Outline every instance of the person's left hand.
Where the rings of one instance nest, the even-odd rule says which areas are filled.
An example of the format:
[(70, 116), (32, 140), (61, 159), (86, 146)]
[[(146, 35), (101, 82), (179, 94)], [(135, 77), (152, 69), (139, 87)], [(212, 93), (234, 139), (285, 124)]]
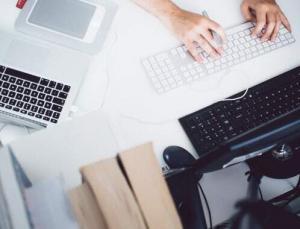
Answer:
[(275, 0), (243, 0), (241, 6), (241, 10), (246, 20), (251, 21), (256, 21), (256, 26), (251, 34), (254, 36), (262, 35), (261, 37), (262, 41), (270, 40), (273, 41), (275, 40), (280, 28), (281, 24), (285, 26), (290, 33), (291, 31), (291, 27), (288, 20), (280, 8), (277, 4)]

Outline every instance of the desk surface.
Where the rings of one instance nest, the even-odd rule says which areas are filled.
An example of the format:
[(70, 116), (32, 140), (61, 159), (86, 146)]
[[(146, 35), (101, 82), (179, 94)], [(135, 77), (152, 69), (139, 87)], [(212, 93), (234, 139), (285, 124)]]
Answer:
[[(149, 141), (153, 141), (156, 152), (162, 163), (161, 153), (166, 146), (176, 144), (190, 150), (195, 156), (195, 152), (176, 119), (210, 104), (294, 67), (300, 65), (300, 58), (298, 54), (300, 50), (300, 42), (297, 42), (292, 46), (255, 59), (218, 74), (213, 75), (164, 95), (157, 95), (146, 77), (140, 64), (140, 58), (177, 45), (178, 41), (163, 27), (159, 21), (129, 1), (119, 0), (119, 10), (105, 45), (103, 51), (94, 57), (79, 96), (76, 103), (79, 109), (79, 114), (102, 108), (108, 114), (120, 148), (123, 149)], [(248, 168), (243, 164), (205, 175), (202, 182), (208, 198), (213, 216), (214, 223), (218, 223), (231, 215), (233, 211), (233, 205), (238, 198), (242, 198), (246, 192), (246, 180), (243, 174)], [(208, 0), (204, 1), (188, 0), (177, 0), (176, 2), (185, 9), (200, 12), (205, 8), (211, 17), (225, 27), (229, 27), (243, 21), (239, 8), (241, 0), (226, 0), (226, 6), (222, 7), (217, 6), (222, 0)], [(16, 1), (8, 0), (1, 0), (0, 7), (4, 13), (0, 14), (0, 30), (14, 31), (14, 23), (19, 11), (15, 6)], [(290, 20), (296, 40), (300, 41), (300, 23), (299, 16), (300, 2), (291, 0), (280, 0), (279, 3)], [(291, 180), (283, 181), (276, 181), (269, 179), (264, 179), (263, 192), (266, 198), (276, 195), (290, 188)], [(5, 143), (29, 133), (27, 129), (10, 125), (5, 127), (0, 133), (1, 140)], [(219, 207), (222, 202), (222, 208)]]

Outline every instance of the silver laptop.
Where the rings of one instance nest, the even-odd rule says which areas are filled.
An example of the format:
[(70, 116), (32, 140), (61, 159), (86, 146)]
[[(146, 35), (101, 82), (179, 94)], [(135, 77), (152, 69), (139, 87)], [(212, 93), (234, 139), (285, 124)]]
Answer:
[[(107, 4), (112, 8), (107, 7), (101, 10), (97, 10), (94, 6), (84, 7), (84, 5), (91, 4), (85, 1), (77, 0), (72, 1), (68, 0), (28, 0), (25, 7), (20, 14), (16, 22), (16, 29), (22, 32), (16, 32), (12, 35), (0, 30), (0, 120), (28, 126), (34, 128), (46, 127), (58, 123), (68, 117), (72, 105), (77, 94), (82, 81), (87, 71), (93, 50), (99, 51), (104, 40), (104, 35), (107, 31), (116, 9), (113, 4)], [(87, 20), (78, 24), (76, 21), (80, 20), (80, 17), (86, 17), (92, 19), (90, 22)], [(74, 14), (78, 16), (74, 23)], [(87, 14), (79, 13), (86, 10)], [(78, 32), (81, 36), (77, 36)], [(101, 16), (103, 20), (101, 23)]]
[(90, 57), (82, 53), (56, 45), (20, 35), (10, 35), (4, 32), (0, 32), (0, 120), (28, 126), (34, 128), (46, 127), (49, 125), (55, 124), (65, 119), (68, 115), (77, 93), (83, 78), (88, 68)]

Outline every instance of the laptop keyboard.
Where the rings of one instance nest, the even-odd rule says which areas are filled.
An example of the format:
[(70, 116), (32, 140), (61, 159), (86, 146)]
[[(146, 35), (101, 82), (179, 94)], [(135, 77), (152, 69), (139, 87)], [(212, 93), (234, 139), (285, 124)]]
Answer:
[(2, 109), (11, 110), (21, 114), (36, 118), (48, 122), (57, 123), (71, 87), (67, 85), (44, 78), (26, 73), (10, 68), (4, 66), (0, 66), (0, 108)]
[[(186, 133), (196, 149), (199, 155), (208, 152), (218, 145), (232, 138), (288, 113), (300, 108), (300, 67), (297, 68), (250, 88), (244, 97), (233, 101), (224, 101), (216, 103), (196, 112), (184, 117), (179, 120)], [(232, 96), (230, 99), (239, 98), (243, 93)]]

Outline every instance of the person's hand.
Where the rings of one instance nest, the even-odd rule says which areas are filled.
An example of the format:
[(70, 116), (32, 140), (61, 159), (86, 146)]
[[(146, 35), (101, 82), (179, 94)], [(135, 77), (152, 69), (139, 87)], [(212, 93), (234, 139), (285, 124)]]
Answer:
[(275, 0), (243, 0), (241, 6), (241, 10), (246, 20), (251, 21), (256, 21), (256, 26), (252, 32), (252, 36), (261, 36), (262, 41), (270, 40), (273, 41), (275, 40), (279, 31), (281, 24), (283, 24), (287, 29), (287, 30), (291, 32), (291, 27), (288, 20), (278, 5), (277, 5)]
[(206, 17), (197, 14), (182, 10), (180, 10), (169, 17), (167, 25), (183, 43), (184, 43), (191, 54), (195, 59), (197, 61), (201, 63), (203, 61), (203, 57), (200, 56), (197, 50), (199, 46), (210, 56), (217, 58), (222, 52), (222, 45), (216, 43), (213, 38), (212, 31), (215, 31), (221, 38), (224, 44), (225, 40), (225, 33), (221, 26)]

